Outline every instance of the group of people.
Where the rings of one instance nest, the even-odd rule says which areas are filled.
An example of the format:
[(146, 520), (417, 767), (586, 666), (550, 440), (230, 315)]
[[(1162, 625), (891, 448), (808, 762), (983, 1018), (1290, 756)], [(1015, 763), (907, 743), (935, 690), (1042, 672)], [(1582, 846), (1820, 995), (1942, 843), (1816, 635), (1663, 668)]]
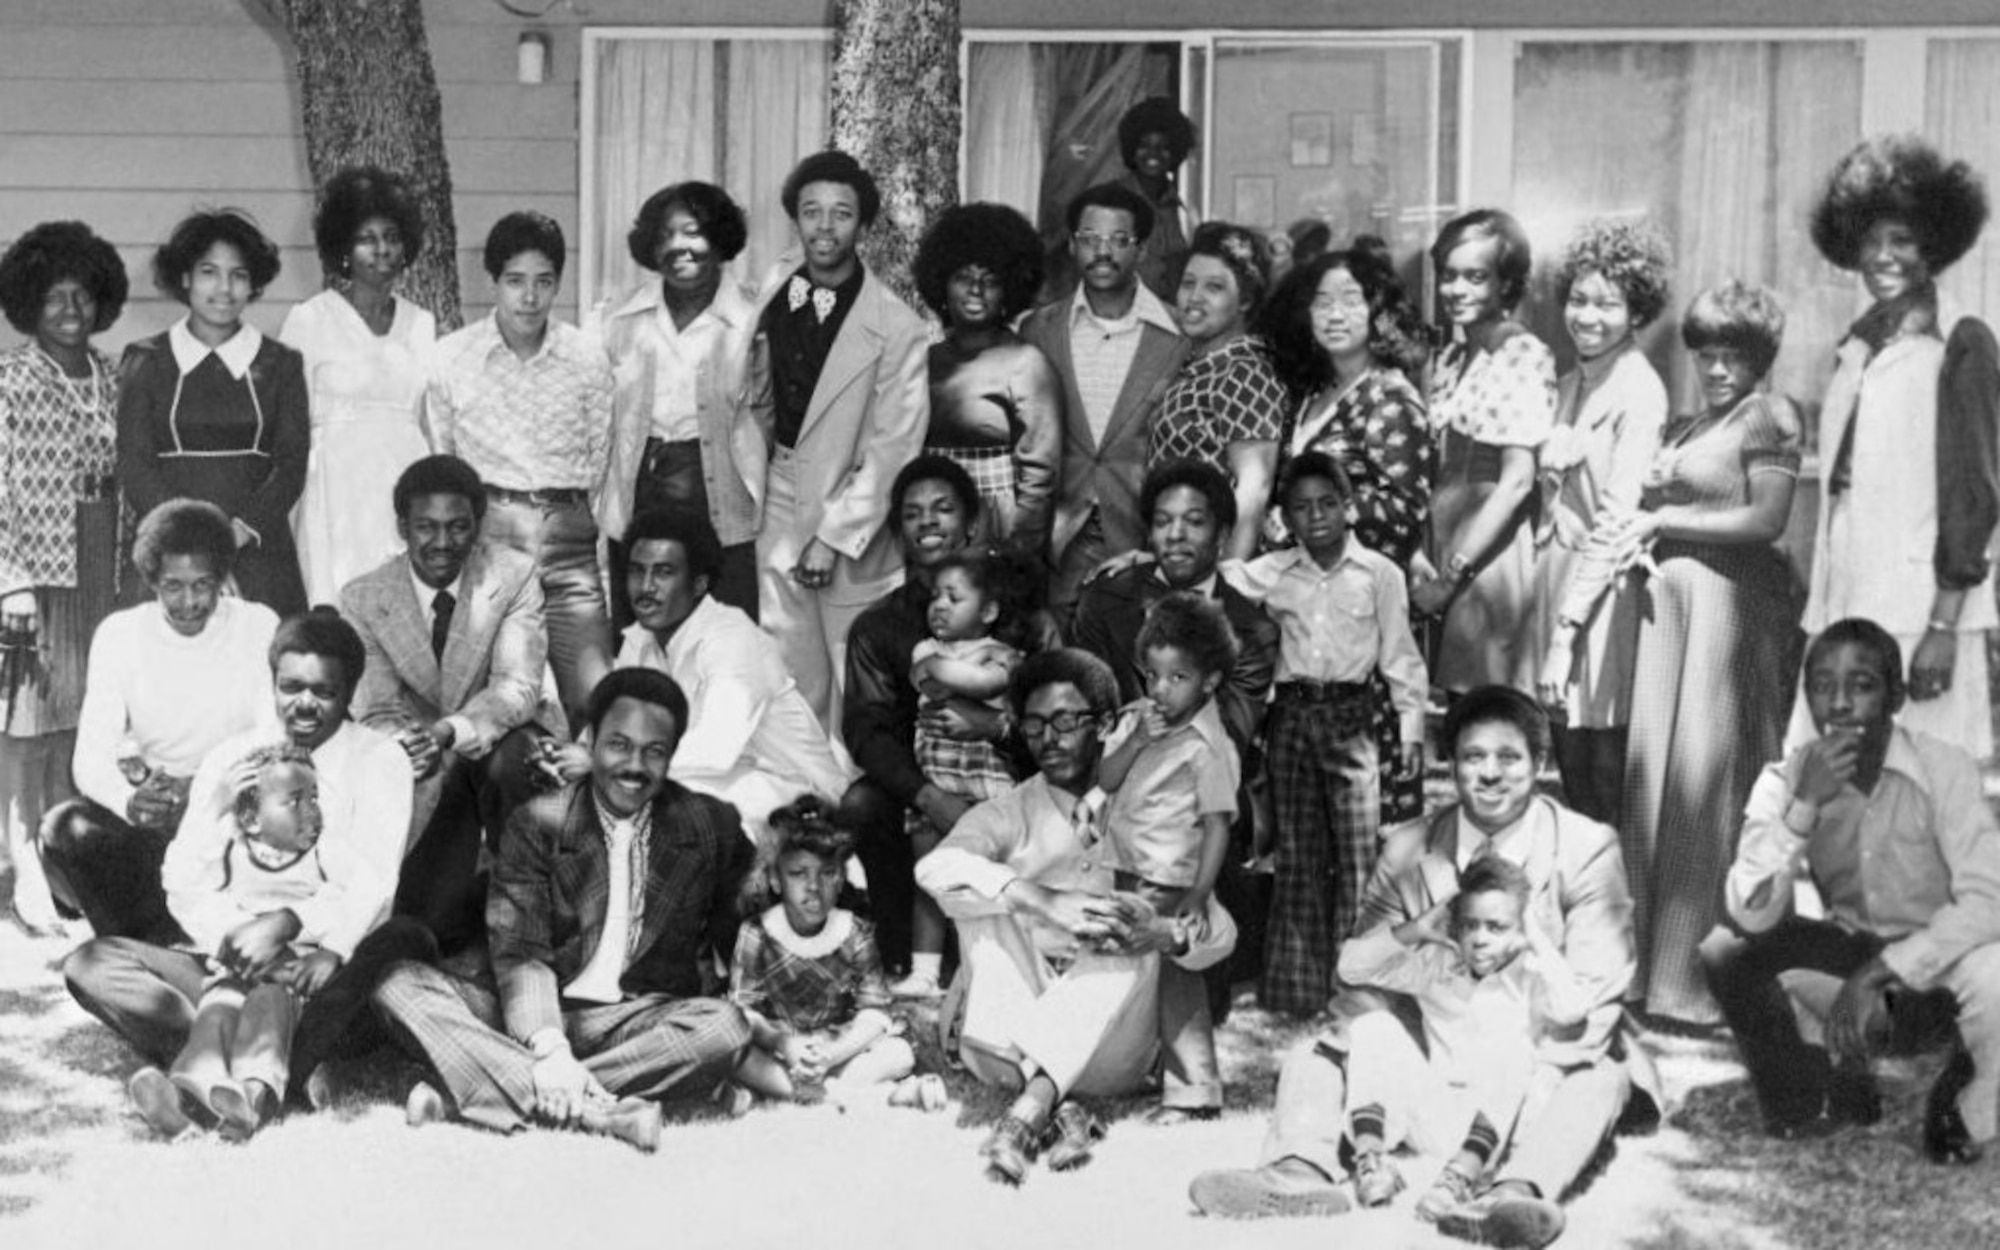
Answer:
[[(927, 230), (909, 274), (936, 332), (857, 253), (882, 204), (869, 172), (837, 150), (806, 157), (782, 190), (800, 245), (754, 292), (727, 275), (748, 237), (744, 212), (721, 187), (682, 181), (645, 201), (627, 244), (654, 279), (570, 326), (552, 315), (568, 255), (554, 220), (512, 212), (486, 238), (494, 312), (447, 336), (395, 286), (425, 237), (408, 185), (381, 169), (348, 169), (323, 188), (314, 230), (329, 283), (267, 340), (242, 315), (278, 272), (278, 249), (241, 213), (197, 212), (158, 251), (152, 277), (188, 314), (111, 365), (90, 346), (128, 294), (117, 253), (78, 222), (37, 225), (0, 256), (0, 307), (30, 341), (0, 358), (0, 784), (23, 929), (91, 928), (62, 966), (76, 999), (149, 1057), (129, 1092), (157, 1132), (251, 1135), (289, 1104), (324, 1104), (331, 1058), (393, 1041), (428, 1067), (405, 1106), (412, 1123), (567, 1124), (653, 1148), (666, 1097), (945, 1104), (939, 1073), (920, 1073), (898, 1000), (936, 999), (950, 1055), (1016, 1097), (980, 1148), (986, 1175), (1005, 1184), (1086, 1163), (1106, 1130), (1084, 1097), (1162, 1085), (1155, 1124), (1215, 1118), (1224, 1095), (1213, 1030), (1233, 982), (1255, 977), (1264, 1007), (1335, 1022), (1286, 1063), (1262, 1163), (1194, 1178), (1194, 1205), (1216, 1215), (1327, 1214), (1395, 1199), (1405, 1142), (1448, 1157), (1416, 1214), (1473, 1241), (1540, 1247), (1562, 1232), (1561, 1197), (1614, 1127), (1656, 1117), (1662, 1102), (1638, 1028), (1733, 1032), (1771, 1132), (1810, 1135), (1881, 1115), (1867, 1060), (1889, 1048), (1954, 1047), (1924, 1122), (1932, 1158), (1978, 1158), (2000, 1108), (2000, 829), (1981, 800), (1977, 762), (1991, 751), (1984, 640), (1996, 623), (1989, 550), (2000, 511), (2000, 347), (1936, 291), (1985, 221), (1979, 179), (1911, 137), (1865, 141), (1833, 171), (1811, 223), (1823, 255), (1860, 275), (1873, 304), (1842, 340), (1820, 418), (1821, 506), (1806, 593), (1781, 552), (1806, 436), (1792, 403), (1761, 388), (1785, 328), (1777, 294), (1736, 280), (1697, 294), (1680, 320), (1704, 402), (1679, 416), (1635, 335), (1670, 308), (1668, 242), (1641, 220), (1588, 223), (1554, 269), (1573, 370), (1518, 320), (1533, 261), (1520, 223), (1496, 208), (1454, 217), (1431, 247), (1440, 327), (1425, 325), (1379, 239), (1274, 263), (1258, 231), (1186, 221), (1170, 175), (1193, 141), (1185, 117), (1147, 101), (1120, 132), (1132, 176), (1083, 190), (1067, 207), (1069, 290), (1057, 294), (1034, 226), (999, 204), (947, 208)], [(1426, 709), (1439, 691), (1453, 803), (1423, 811)]]

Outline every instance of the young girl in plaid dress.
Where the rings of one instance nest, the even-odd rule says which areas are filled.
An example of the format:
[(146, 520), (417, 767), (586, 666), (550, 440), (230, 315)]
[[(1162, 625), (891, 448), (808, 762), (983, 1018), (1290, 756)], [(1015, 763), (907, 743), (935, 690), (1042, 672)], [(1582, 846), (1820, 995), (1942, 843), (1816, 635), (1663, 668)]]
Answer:
[(939, 1111), (947, 1101), (944, 1086), (937, 1075), (912, 1076), (916, 1060), (898, 1022), (887, 1013), (890, 999), (871, 925), (835, 904), (853, 839), (833, 822), (831, 805), (814, 796), (805, 796), (770, 815), (772, 847), (765, 869), (767, 886), (779, 902), (742, 924), (732, 962), (731, 1000), (743, 1010), (752, 1028), (753, 1042), (734, 1077), (742, 1090), (790, 1101), (813, 1101), (822, 1095), (842, 1108), (874, 1091), (885, 1093), (887, 1103)]
[[(921, 694), (925, 713), (956, 699), (970, 699), (1005, 712), (1007, 686), (1023, 654), (1006, 640), (1023, 629), (1026, 603), (1017, 566), (1001, 555), (962, 554), (950, 557), (936, 567), (928, 619), (931, 634), (913, 648), (911, 683)], [(976, 803), (1010, 790), (1017, 780), (1006, 754), (996, 742), (949, 737), (928, 727), (928, 715), (917, 720), (914, 754), (928, 781), (947, 793)], [(946, 924), (936, 902), (920, 891), (913, 908), (911, 974), (891, 987), (897, 998), (933, 998), (940, 990)], [(906, 819), (914, 858), (928, 853), (948, 830), (935, 829), (921, 812), (912, 807)]]

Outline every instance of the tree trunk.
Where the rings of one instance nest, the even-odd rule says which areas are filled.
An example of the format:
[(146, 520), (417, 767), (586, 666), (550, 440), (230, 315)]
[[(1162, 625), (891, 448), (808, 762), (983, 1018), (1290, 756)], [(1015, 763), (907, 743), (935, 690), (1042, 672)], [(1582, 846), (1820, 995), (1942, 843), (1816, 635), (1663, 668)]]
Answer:
[(318, 188), (344, 167), (369, 163), (407, 178), (426, 221), (424, 248), (402, 278), (402, 294), (434, 312), (440, 333), (457, 328), (461, 322), (451, 178), (444, 143), (441, 106), (420, 0), (261, 0), (289, 37), (295, 51), (310, 174)]
[(910, 278), (910, 264), (923, 231), (941, 210), (956, 202), (961, 119), (959, 75), (960, 0), (837, 0), (834, 9), (834, 57), (832, 77), (832, 145), (854, 156), (878, 180), (884, 205), (880, 220), (862, 247), (864, 261), (915, 306), (921, 307)]

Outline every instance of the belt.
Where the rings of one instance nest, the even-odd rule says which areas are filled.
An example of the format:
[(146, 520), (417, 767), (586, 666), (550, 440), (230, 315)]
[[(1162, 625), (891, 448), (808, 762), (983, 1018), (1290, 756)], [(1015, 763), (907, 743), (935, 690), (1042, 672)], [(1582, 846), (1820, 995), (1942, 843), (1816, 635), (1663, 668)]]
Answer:
[(1277, 683), (1274, 695), (1278, 701), (1322, 704), (1340, 704), (1352, 701), (1372, 699), (1372, 686), (1364, 682), (1322, 682), (1307, 680), (1294, 680)]
[(487, 483), (485, 487), (488, 497), (502, 502), (537, 506), (550, 505), (567, 505), (585, 502), (588, 496), (587, 490), (580, 488), (551, 488), (535, 490), (518, 490)]

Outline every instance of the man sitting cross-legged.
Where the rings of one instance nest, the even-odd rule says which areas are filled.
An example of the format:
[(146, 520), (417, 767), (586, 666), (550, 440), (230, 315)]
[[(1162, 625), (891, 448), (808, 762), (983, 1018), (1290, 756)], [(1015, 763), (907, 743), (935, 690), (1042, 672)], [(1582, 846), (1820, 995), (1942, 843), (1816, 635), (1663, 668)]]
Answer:
[(406, 1110), (413, 1125), (453, 1116), (506, 1133), (536, 1120), (610, 1134), (651, 1151), (659, 1133), (658, 1098), (708, 1093), (734, 1071), (752, 1035), (739, 1009), (703, 993), (711, 958), (726, 959), (736, 942), (737, 896), (754, 854), (732, 807), (667, 780), (669, 766), (688, 716), (687, 699), (670, 677), (649, 669), (618, 669), (597, 684), (586, 711), (594, 742), (588, 778), (536, 798), (515, 813), (500, 846), (486, 909), (491, 977), (465, 978), (414, 961), (394, 966), (375, 991), (377, 1010), (408, 1051), (426, 1061), (444, 1092), (424, 1083), (413, 1088)]

